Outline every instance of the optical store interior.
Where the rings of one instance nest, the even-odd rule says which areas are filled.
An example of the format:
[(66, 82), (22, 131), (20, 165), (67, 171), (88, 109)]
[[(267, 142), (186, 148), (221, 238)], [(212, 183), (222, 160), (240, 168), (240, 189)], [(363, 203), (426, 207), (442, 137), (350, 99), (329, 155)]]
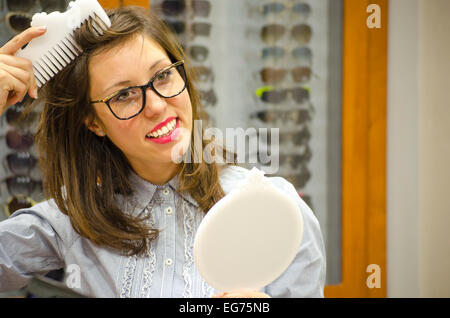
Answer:
[[(242, 129), (249, 141), (268, 130), (269, 134), (256, 149), (246, 149), (242, 164), (247, 168), (257, 167), (270, 176), (280, 176), (288, 180), (314, 213), (320, 225), (326, 250), (326, 274), (325, 297), (413, 297), (450, 297), (450, 233), (450, 197), (447, 193), (450, 186), (450, 112), (447, 95), (447, 76), (450, 72), (450, 0), (376, 0), (372, 1), (322, 0), (99, 0), (104, 9), (138, 4), (158, 14), (173, 31), (198, 74), (197, 86), (204, 109), (211, 121), (204, 128), (213, 128), (221, 132), (225, 143), (235, 143), (227, 138), (226, 129)], [(19, 102), (2, 113), (0, 124), (0, 221), (5, 220), (16, 210), (30, 207), (46, 199), (42, 187), (42, 177), (33, 138), (40, 118), (39, 107), (26, 117), (21, 117), (24, 106)], [(0, 0), (0, 41), (2, 45), (30, 26), (32, 16), (38, 12), (66, 11), (69, 0)], [(270, 131), (276, 127), (280, 142), (274, 152)], [(47, 274), (49, 278), (61, 281), (65, 273), (58, 271)], [(376, 284), (368, 283), (375, 276)]]

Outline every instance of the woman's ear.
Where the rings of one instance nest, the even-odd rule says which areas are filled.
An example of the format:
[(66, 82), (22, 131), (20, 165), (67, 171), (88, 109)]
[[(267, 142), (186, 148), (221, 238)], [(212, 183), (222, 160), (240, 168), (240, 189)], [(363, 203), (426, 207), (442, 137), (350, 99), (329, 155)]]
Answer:
[(100, 137), (104, 137), (106, 135), (101, 126), (103, 126), (99, 123), (98, 123), (96, 119), (88, 118), (85, 119), (85, 124), (87, 128), (95, 134)]

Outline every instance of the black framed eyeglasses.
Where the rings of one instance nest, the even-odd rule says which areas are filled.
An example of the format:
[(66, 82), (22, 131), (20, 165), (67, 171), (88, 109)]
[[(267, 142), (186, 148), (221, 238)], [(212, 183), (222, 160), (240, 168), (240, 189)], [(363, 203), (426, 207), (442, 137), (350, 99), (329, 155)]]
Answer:
[(120, 120), (127, 120), (137, 116), (142, 112), (145, 107), (146, 101), (146, 90), (149, 88), (153, 90), (159, 97), (166, 98), (172, 98), (182, 93), (186, 87), (186, 75), (184, 67), (184, 61), (182, 60), (170, 65), (157, 72), (150, 80), (147, 84), (139, 86), (133, 86), (122, 89), (110, 95), (104, 99), (92, 101), (89, 103), (105, 103), (113, 115)]

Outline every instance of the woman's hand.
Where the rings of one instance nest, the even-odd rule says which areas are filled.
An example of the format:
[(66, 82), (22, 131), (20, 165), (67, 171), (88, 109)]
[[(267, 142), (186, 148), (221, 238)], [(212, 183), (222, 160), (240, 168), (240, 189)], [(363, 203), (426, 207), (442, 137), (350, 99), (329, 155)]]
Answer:
[(256, 291), (252, 291), (250, 292), (238, 292), (226, 293), (226, 292), (218, 294), (212, 296), (212, 298), (270, 298), (270, 296), (264, 293)]
[(37, 87), (33, 71), (33, 67), (30, 60), (14, 56), (15, 53), (23, 46), (35, 38), (44, 34), (47, 29), (44, 27), (31, 27), (17, 35), (0, 48), (0, 115), (4, 112), (7, 107), (23, 100), (26, 94), (34, 98), (37, 98)]

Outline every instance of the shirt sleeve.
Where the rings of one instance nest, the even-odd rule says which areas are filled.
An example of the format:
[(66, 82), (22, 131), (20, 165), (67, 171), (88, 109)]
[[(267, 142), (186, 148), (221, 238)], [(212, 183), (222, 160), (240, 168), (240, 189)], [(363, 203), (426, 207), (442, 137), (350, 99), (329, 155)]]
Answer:
[(298, 204), (302, 213), (303, 223), (303, 238), (298, 253), (289, 267), (279, 278), (267, 286), (264, 291), (272, 297), (295, 298), (319, 298), (324, 297), (324, 291), (326, 268), (326, 259), (324, 243), (319, 223), (312, 211), (300, 197), (294, 187), (289, 182), (282, 178), (278, 177), (270, 178), (273, 184), (293, 197)]
[(64, 267), (59, 247), (60, 241), (56, 232), (47, 220), (33, 211), (20, 212), (1, 222), (0, 223), (0, 292), (7, 292), (17, 290), (25, 286), (32, 276), (38, 274), (43, 275), (50, 271)]

